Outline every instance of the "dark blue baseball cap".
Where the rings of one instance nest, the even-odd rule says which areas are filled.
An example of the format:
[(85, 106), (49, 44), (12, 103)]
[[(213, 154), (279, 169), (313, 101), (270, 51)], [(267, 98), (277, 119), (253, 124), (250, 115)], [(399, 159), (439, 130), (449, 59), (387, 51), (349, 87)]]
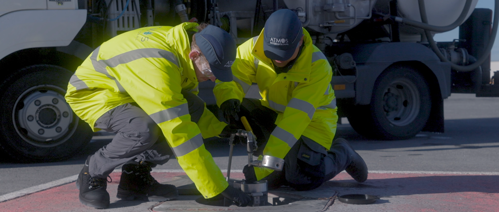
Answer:
[(295, 12), (288, 9), (280, 9), (271, 14), (271, 15), (266, 22), (264, 28), (264, 54), (269, 58), (273, 60), (279, 60), (284, 61), (290, 59), (294, 53), (303, 35), (302, 24)]
[(222, 29), (213, 25), (209, 25), (200, 32), (195, 34), (196, 43), (199, 47), (203, 55), (205, 56), (209, 63), (211, 70), (217, 79), (225, 82), (232, 81), (233, 79), (231, 68), (236, 56), (237, 47), (235, 42), (231, 35)]

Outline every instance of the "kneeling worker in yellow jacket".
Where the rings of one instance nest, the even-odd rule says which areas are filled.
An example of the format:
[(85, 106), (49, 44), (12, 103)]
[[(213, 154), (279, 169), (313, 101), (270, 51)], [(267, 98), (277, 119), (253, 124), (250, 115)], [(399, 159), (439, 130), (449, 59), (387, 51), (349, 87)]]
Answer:
[(83, 204), (97, 208), (108, 208), (110, 201), (106, 179), (115, 168), (122, 165), (122, 173), (118, 189), (117, 197), (124, 200), (142, 199), (150, 201), (162, 201), (177, 198), (177, 189), (172, 185), (159, 184), (150, 174), (151, 168), (158, 164), (164, 164), (169, 160), (168, 149), (172, 149), (180, 165), (206, 199), (222, 197), (229, 198), (241, 206), (249, 205), (251, 198), (239, 190), (229, 186), (220, 170), (203, 144), (203, 138), (230, 134), (236, 130), (220, 121), (205, 107), (205, 103), (197, 96), (199, 82), (210, 80), (231, 81), (233, 76), (230, 68), (235, 58), (236, 44), (230, 35), (221, 29), (212, 25), (192, 23), (183, 23), (174, 27), (159, 26), (142, 28), (124, 33), (109, 40), (96, 49), (78, 68), (69, 83), (65, 98), (75, 113), (96, 131), (100, 129), (116, 133), (111, 142), (89, 157), (79, 175), (76, 183), (80, 190), (79, 199)]
[[(241, 44), (238, 48), (236, 59), (232, 68), (234, 81), (218, 83), (214, 90), (217, 102), (227, 121), (231, 123), (237, 121), (238, 116), (246, 116), (259, 141), (257, 156), (271, 156), (275, 161), (284, 160), (284, 167), (282, 171), (275, 171), (264, 167), (245, 166), (243, 171), (247, 181), (267, 180), (270, 189), (286, 184), (298, 190), (308, 190), (316, 188), (326, 181), (331, 179), (345, 169), (357, 182), (364, 182), (367, 178), (368, 173), (366, 164), (359, 154), (353, 150), (345, 139), (334, 139), (338, 117), (334, 92), (330, 84), (333, 75), (331, 67), (323, 53), (312, 43), (312, 39), (308, 32), (302, 28), (300, 20), (294, 12), (286, 9), (282, 9), (275, 12), (269, 17), (260, 35)], [(257, 84), (262, 99), (253, 99), (243, 98), (253, 83)]]

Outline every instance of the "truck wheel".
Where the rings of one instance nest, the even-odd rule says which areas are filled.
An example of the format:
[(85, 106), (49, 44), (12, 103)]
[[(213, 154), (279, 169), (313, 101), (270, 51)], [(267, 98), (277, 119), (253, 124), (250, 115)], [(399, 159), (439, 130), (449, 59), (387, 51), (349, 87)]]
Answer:
[(72, 72), (60, 67), (51, 65), (34, 65), (22, 69), (13, 74), (0, 85), (0, 117), (1, 121), (0, 148), (11, 158), (18, 162), (41, 162), (63, 160), (72, 157), (90, 141), (93, 134), (89, 126), (75, 115), (64, 99), (65, 92)]
[(355, 106), (357, 112), (348, 117), (352, 127), (360, 134), (369, 138), (395, 140), (412, 138), (422, 130), (429, 118), (432, 105), (430, 96), (428, 82), (416, 71), (410, 67), (397, 65), (389, 68), (381, 75), (380, 75), (375, 83), (370, 105), (364, 106)]

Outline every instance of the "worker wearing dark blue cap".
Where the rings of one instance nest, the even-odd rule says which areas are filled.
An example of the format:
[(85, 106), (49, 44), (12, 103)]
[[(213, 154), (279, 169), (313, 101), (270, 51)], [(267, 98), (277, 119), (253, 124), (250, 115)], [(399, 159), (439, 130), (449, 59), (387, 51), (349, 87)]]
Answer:
[(210, 25), (202, 31), (194, 35), (195, 37), (196, 43), (200, 50), (204, 55), (215, 77), (221, 81), (226, 81), (224, 82), (232, 81), (231, 67), (233, 63), (236, 52), (236, 48), (235, 42), (226, 42), (229, 41), (233, 41), (233, 38), (227, 33), (219, 28), (212, 25)]
[(272, 20), (266, 22), (265, 26), (263, 47), (265, 56), (273, 61), (277, 67), (284, 67), (292, 59), (296, 58), (299, 51), (303, 43), (303, 31), (300, 20), (297, 17), (291, 10), (279, 10), (272, 14)]
[[(364, 182), (367, 178), (368, 173), (366, 164), (359, 154), (354, 151), (345, 139), (334, 139), (338, 120), (335, 94), (330, 84), (333, 74), (332, 69), (325, 55), (315, 46), (309, 33), (302, 27), (301, 22), (295, 12), (287, 9), (281, 9), (273, 13), (268, 19), (260, 35), (241, 44), (238, 48), (236, 59), (232, 67), (234, 82), (225, 82), (217, 84), (214, 90), (215, 95), (226, 120), (232, 123), (238, 123), (237, 118), (243, 115), (247, 118), (258, 139), (259, 150), (256, 155), (275, 159), (272, 161), (285, 161), (283, 170), (275, 170), (263, 167), (245, 166), (243, 171), (247, 181), (267, 180), (270, 189), (277, 188), (284, 183), (298, 190), (307, 190), (314, 189), (344, 170), (359, 182)], [(244, 98), (245, 94), (253, 83), (257, 84), (262, 99), (252, 99)]]
[(150, 174), (152, 166), (166, 163), (170, 157), (168, 149), (172, 150), (180, 165), (206, 199), (229, 198), (239, 205), (244, 206), (250, 204), (251, 198), (241, 191), (230, 186), (204, 145), (203, 139), (233, 133), (235, 129), (220, 121), (205, 107), (205, 103), (197, 96), (199, 83), (208, 80), (233, 81), (230, 67), (235, 59), (236, 45), (231, 36), (220, 28), (211, 25), (192, 23), (184, 23), (174, 27), (146, 27), (124, 33), (105, 42), (92, 53), (78, 68), (70, 80), (65, 98), (75, 113), (95, 131), (102, 129), (116, 134), (112, 141), (89, 157), (79, 175), (76, 183), (80, 190), (79, 199), (83, 204), (97, 208), (108, 208), (110, 201), (106, 179), (115, 168), (122, 165), (122, 172), (117, 194), (117, 198), (125, 200), (142, 199), (150, 201), (163, 201), (177, 198), (177, 189), (172, 185), (159, 184)]

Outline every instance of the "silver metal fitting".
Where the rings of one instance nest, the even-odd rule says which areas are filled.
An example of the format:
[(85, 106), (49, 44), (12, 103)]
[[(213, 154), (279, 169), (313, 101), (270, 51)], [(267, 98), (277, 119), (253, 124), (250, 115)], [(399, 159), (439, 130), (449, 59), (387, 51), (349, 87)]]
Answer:
[(253, 199), (253, 205), (251, 206), (263, 206), (267, 204), (268, 202), (268, 189), (267, 182), (266, 180), (262, 180), (252, 183), (247, 183), (244, 181), (242, 181), (241, 186), (241, 190), (245, 193), (249, 194)]
[(282, 171), (284, 164), (285, 161), (283, 159), (275, 157), (268, 155), (264, 155), (262, 161), (261, 166), (267, 168), (278, 171)]
[(252, 183), (246, 183), (244, 180), (241, 184), (241, 190), (246, 193), (262, 193), (267, 192), (267, 182), (266, 180), (263, 180)]

